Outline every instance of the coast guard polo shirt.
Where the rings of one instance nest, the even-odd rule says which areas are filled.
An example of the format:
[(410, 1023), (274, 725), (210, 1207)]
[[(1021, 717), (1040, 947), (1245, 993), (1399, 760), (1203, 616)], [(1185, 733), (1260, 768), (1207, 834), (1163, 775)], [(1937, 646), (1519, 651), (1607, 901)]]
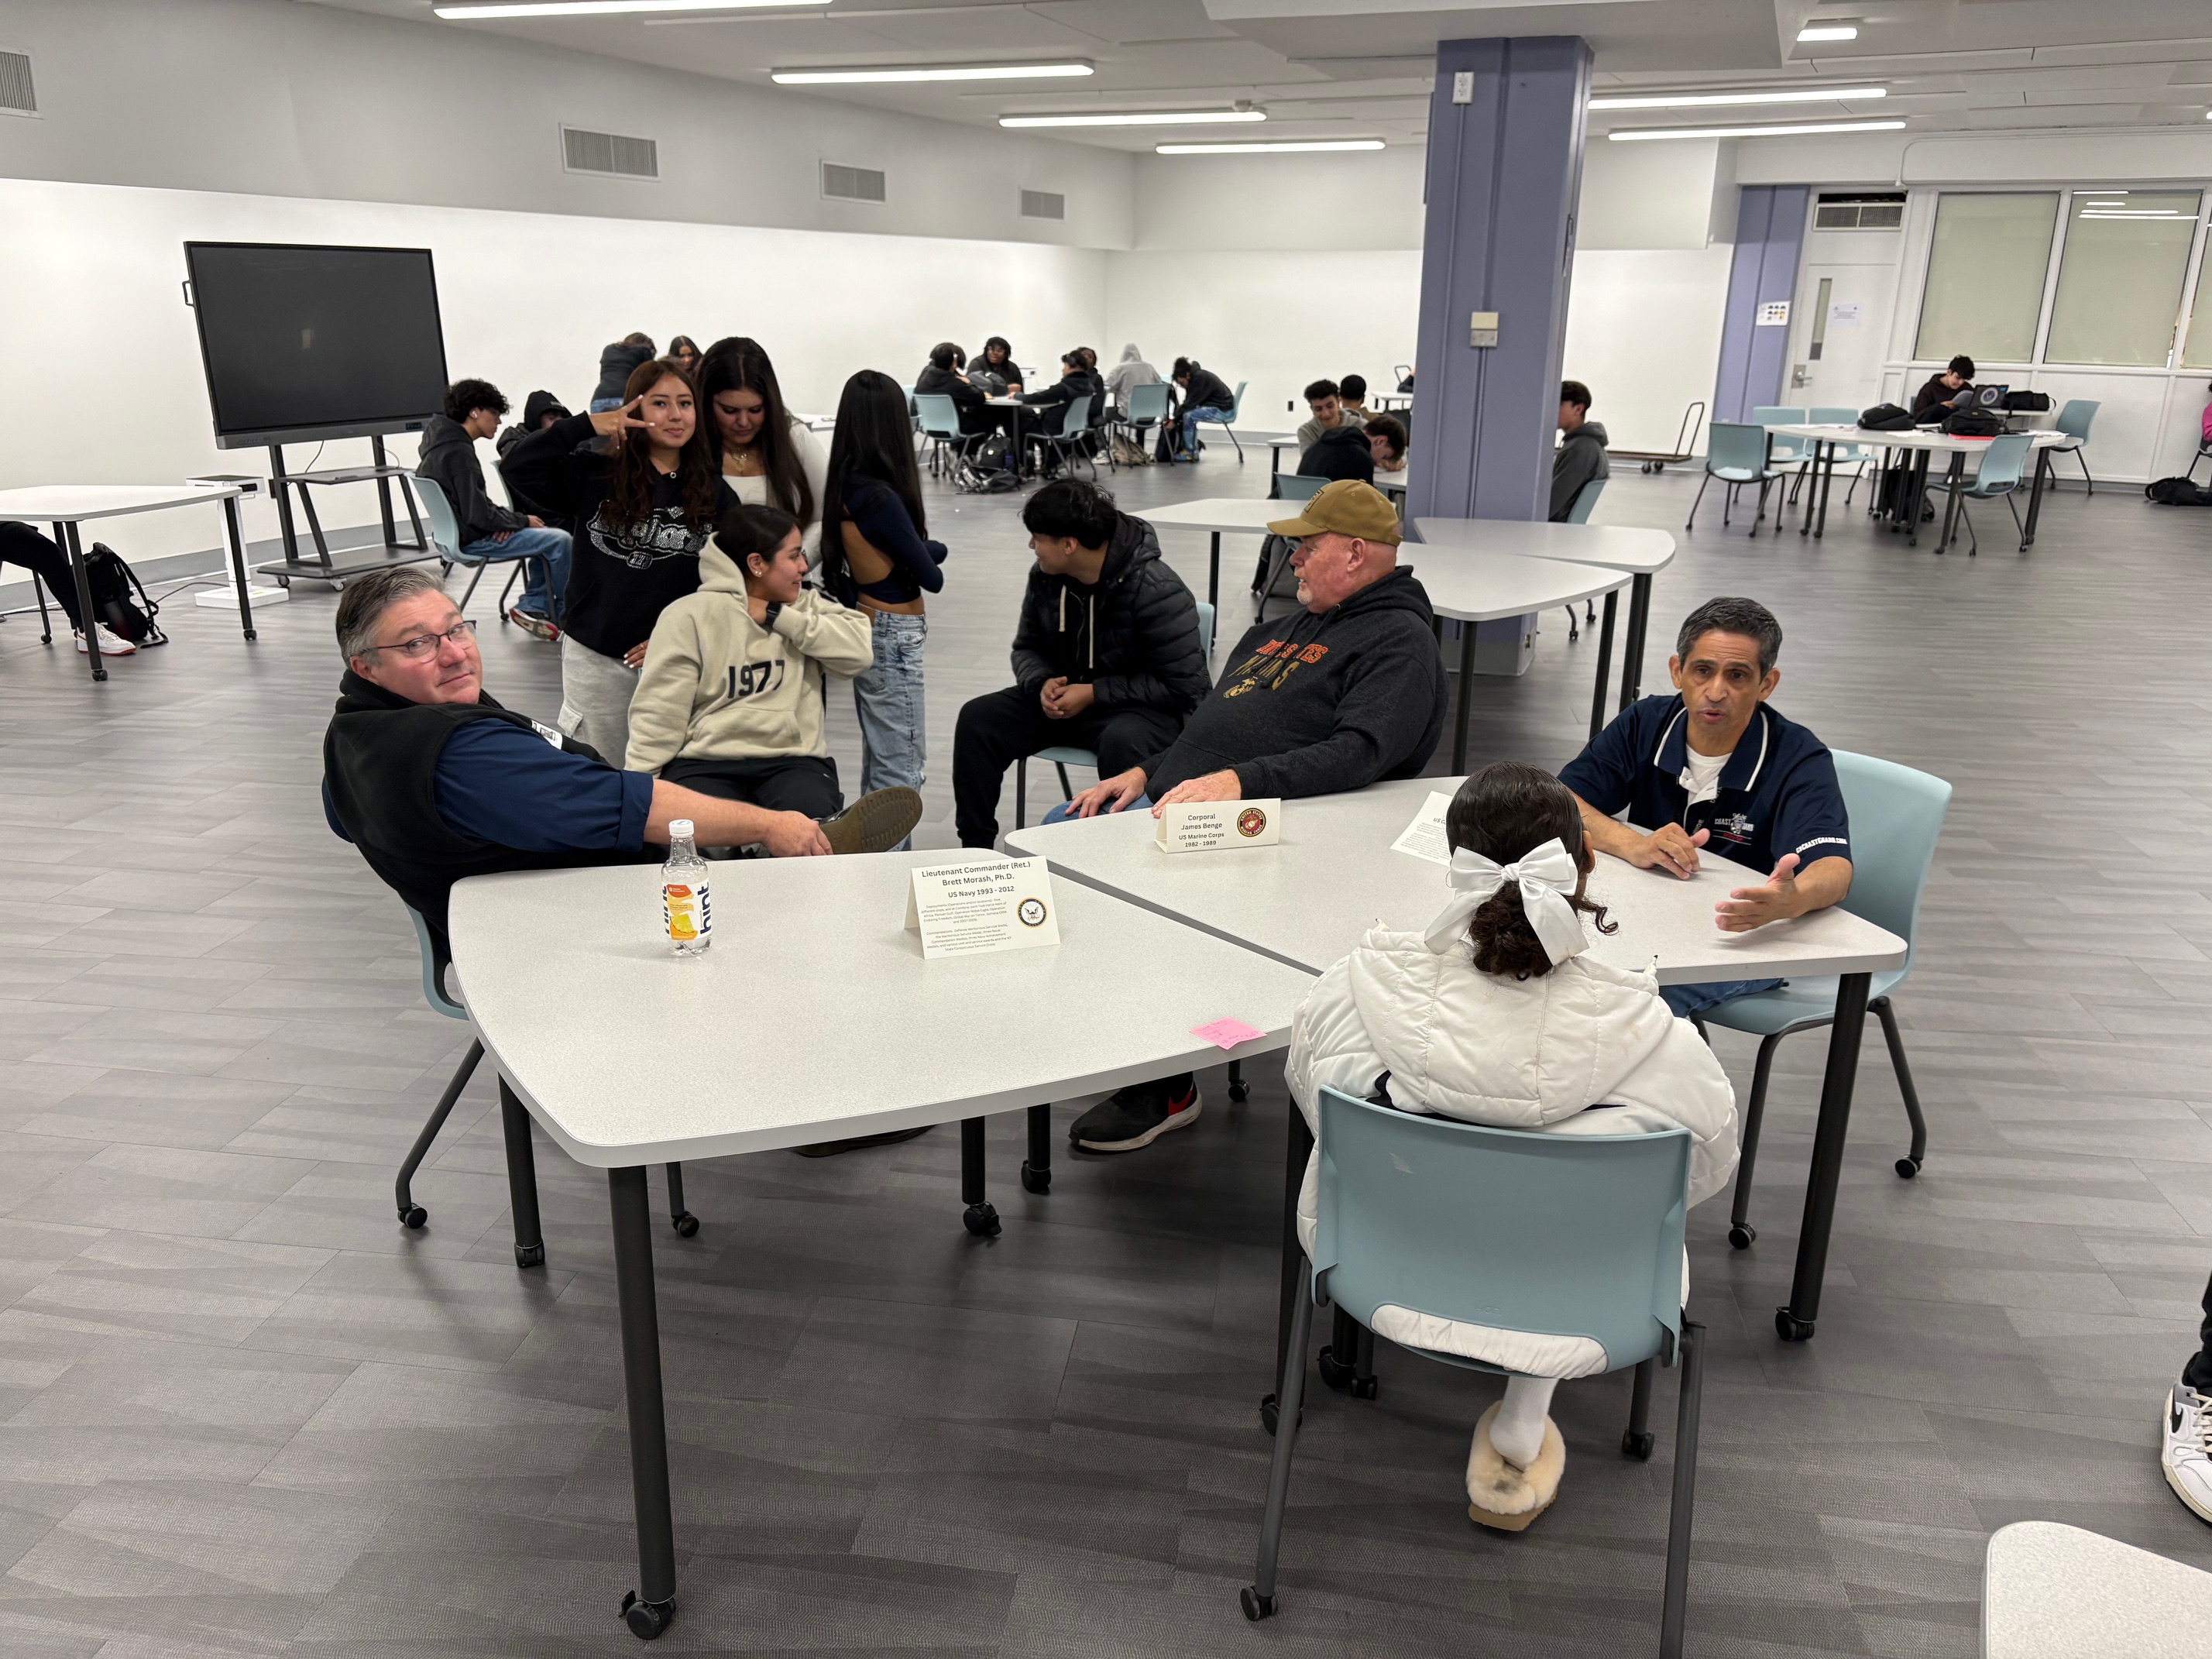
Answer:
[(1831, 754), (1814, 734), (1761, 702), (1720, 774), (1717, 797), (1692, 805), (1681, 779), (1688, 756), (1684, 698), (1672, 695), (1644, 697), (1618, 715), (1559, 775), (1588, 805), (1650, 832), (1668, 823), (1711, 832), (1705, 849), (1763, 872), (1771, 872), (1782, 854), (1796, 853), (1800, 872), (1821, 858), (1851, 856), (1847, 814)]

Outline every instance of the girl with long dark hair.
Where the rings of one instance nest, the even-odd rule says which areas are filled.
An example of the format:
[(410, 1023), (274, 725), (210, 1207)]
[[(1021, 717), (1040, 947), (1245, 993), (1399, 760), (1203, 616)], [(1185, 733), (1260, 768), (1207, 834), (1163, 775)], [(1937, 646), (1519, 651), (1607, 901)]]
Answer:
[(617, 407), (558, 422), (520, 441), (500, 464), (513, 493), (534, 501), (569, 526), (574, 538), (563, 618), (562, 729), (619, 767), (627, 753), (629, 704), (653, 629), (664, 606), (697, 590), (700, 552), (724, 511), (738, 502), (722, 479), (690, 378), (670, 359), (644, 363), (629, 374)]
[(775, 507), (799, 522), (810, 559), (818, 558), (821, 507), (826, 491), (828, 454), (816, 435), (787, 410), (774, 367), (764, 349), (749, 337), (729, 337), (716, 342), (704, 355), (697, 377), (708, 435), (716, 447), (724, 479), (738, 500), (747, 504)]
[(926, 766), (923, 660), (927, 629), (923, 593), (942, 591), (945, 546), (928, 538), (906, 393), (890, 376), (865, 369), (849, 378), (841, 397), (830, 450), (822, 522), (822, 585), (833, 596), (868, 613), (872, 626), (872, 666), (854, 680), (855, 703), (865, 745), (860, 784), (863, 794), (896, 785), (922, 788)]
[(668, 358), (696, 380), (700, 368), (702, 355), (696, 343), (688, 336), (679, 334), (672, 337), (666, 355)]

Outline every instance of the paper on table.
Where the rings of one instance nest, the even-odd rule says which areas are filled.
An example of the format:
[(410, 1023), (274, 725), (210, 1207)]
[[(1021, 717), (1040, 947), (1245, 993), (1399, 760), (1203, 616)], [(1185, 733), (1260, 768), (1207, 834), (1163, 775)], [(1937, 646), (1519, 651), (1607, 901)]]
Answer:
[(1431, 792), (1419, 811), (1391, 847), (1391, 850), (1409, 854), (1441, 866), (1449, 866), (1451, 858), (1444, 820), (1453, 797), (1443, 792)]
[(911, 872), (905, 922), (906, 929), (920, 932), (926, 960), (1060, 944), (1051, 878), (1043, 860), (1035, 857), (993, 862), (917, 867)]
[(1192, 1029), (1194, 1034), (1224, 1050), (1231, 1050), (1240, 1043), (1264, 1036), (1264, 1032), (1232, 1018), (1224, 1018)]

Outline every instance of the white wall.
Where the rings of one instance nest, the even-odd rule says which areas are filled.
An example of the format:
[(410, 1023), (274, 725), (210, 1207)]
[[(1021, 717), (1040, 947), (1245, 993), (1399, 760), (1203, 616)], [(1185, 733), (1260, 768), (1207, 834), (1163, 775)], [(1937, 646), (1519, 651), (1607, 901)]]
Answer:
[(1587, 383), (1595, 399), (1590, 415), (1606, 426), (1612, 447), (1671, 453), (1688, 404), (1711, 398), (1721, 337), (1732, 248), (1728, 243), (1692, 249), (1583, 252), (1575, 257), (1563, 368), (1565, 376)]
[(1133, 247), (1140, 251), (1172, 249), (1301, 252), (1419, 249), (1423, 242), (1425, 151), (1412, 145), (1376, 151), (1278, 155), (1193, 156), (1142, 155), (1135, 159)]

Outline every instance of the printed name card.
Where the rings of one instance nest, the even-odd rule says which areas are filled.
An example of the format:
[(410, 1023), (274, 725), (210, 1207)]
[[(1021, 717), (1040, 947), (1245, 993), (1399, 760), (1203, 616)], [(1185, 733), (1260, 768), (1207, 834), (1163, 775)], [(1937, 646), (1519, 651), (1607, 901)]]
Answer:
[(1446, 831), (1446, 816), (1453, 796), (1442, 792), (1431, 792), (1419, 811), (1392, 845), (1390, 849), (1443, 866), (1449, 866), (1451, 854)]
[(1277, 845), (1279, 840), (1282, 803), (1279, 798), (1215, 802), (1175, 803), (1164, 807), (1157, 822), (1157, 843), (1164, 852), (1175, 854)]
[(1055, 897), (1045, 860), (1033, 857), (1009, 860), (917, 867), (911, 872), (905, 927), (920, 933), (926, 960), (1059, 945)]

